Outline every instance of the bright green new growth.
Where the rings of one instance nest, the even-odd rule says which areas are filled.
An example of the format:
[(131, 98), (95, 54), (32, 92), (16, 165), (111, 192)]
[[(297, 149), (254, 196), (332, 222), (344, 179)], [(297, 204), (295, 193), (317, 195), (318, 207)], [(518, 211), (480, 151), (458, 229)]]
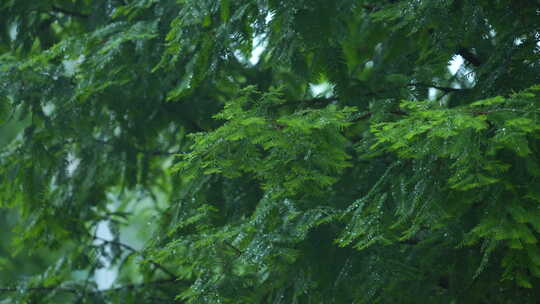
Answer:
[[(475, 102), (469, 105), (450, 109), (442, 108), (429, 102), (403, 102), (400, 107), (407, 112), (407, 117), (396, 122), (386, 122), (372, 125), (372, 130), (377, 142), (370, 148), (397, 152), (401, 157), (414, 159), (420, 161), (433, 162), (447, 170), (437, 172), (439, 177), (446, 176), (446, 191), (461, 191), (466, 195), (472, 191), (479, 191), (491, 193), (486, 199), (490, 200), (482, 215), (478, 224), (466, 234), (463, 245), (471, 245), (480, 242), (496, 242), (485, 249), (486, 259), (494, 248), (505, 248), (506, 253), (503, 258), (502, 264), (506, 271), (503, 278), (515, 280), (519, 285), (532, 288), (531, 278), (540, 276), (540, 249), (537, 245), (538, 240), (536, 234), (540, 232), (540, 217), (538, 180), (540, 173), (536, 151), (540, 134), (540, 86), (534, 86), (522, 92), (512, 94), (507, 98), (497, 97)], [(440, 204), (443, 209), (458, 202), (451, 200), (438, 200), (435, 204)], [(463, 211), (459, 209), (458, 213), (446, 211), (445, 217), (454, 217)], [(523, 184), (514, 184), (516, 173)], [(432, 216), (434, 212), (430, 211), (422, 216)], [(469, 197), (474, 198), (478, 195), (470, 193)], [(414, 220), (419, 222), (422, 213)], [(472, 205), (480, 202), (472, 200)], [(405, 233), (406, 239), (412, 235)], [(398, 217), (398, 222), (403, 220)]]
[(180, 171), (188, 179), (200, 178), (200, 173), (207, 174), (219, 173), (229, 178), (249, 175), (260, 181), (263, 190), (272, 192), (274, 197), (294, 195), (302, 192), (323, 193), (334, 183), (341, 172), (351, 164), (347, 161), (350, 157), (345, 150), (349, 144), (347, 140), (340, 132), (349, 125), (350, 116), (356, 109), (348, 107), (341, 109), (334, 105), (330, 105), (322, 109), (307, 109), (286, 113), (278, 108), (284, 101), (280, 99), (278, 92), (272, 91), (261, 96), (254, 96), (255, 100), (248, 99), (257, 94), (251, 86), (241, 92), (241, 96), (226, 103), (223, 111), (213, 117), (226, 121), (224, 125), (207, 134), (198, 133), (193, 136), (192, 152), (182, 156), (184, 160), (173, 167), (173, 171)]

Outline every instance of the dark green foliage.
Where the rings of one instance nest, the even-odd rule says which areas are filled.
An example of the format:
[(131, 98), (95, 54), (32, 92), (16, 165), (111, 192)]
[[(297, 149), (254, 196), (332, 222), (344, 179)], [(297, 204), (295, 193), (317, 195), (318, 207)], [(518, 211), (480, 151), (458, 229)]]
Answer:
[[(540, 5), (535, 1), (410, 0), (386, 1), (165, 0), (41, 1), (4, 0), (0, 5), (0, 248), (0, 303), (425, 303), (536, 303), (540, 292)], [(99, 275), (104, 269), (115, 275), (114, 285), (104, 287)], [(454, 75), (447, 68), (453, 58), (462, 58), (464, 63)], [(325, 93), (316, 94), (313, 85), (327, 86)]]

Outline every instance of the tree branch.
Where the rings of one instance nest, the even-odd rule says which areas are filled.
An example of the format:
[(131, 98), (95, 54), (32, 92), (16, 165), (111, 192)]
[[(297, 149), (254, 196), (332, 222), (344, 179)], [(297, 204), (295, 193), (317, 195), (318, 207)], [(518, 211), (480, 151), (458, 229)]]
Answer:
[(412, 83), (407, 86), (416, 86), (421, 87), (432, 88), (440, 90), (447, 93), (452, 92), (456, 92), (461, 91), (468, 90), (470, 89), (461, 89), (457, 88), (447, 87), (438, 86), (433, 84), (419, 83)]
[(52, 7), (52, 11), (55, 12), (61, 13), (72, 17), (83, 18), (89, 18), (89, 15), (78, 12), (67, 10), (57, 6), (53, 5)]
[(463, 47), (458, 49), (457, 54), (461, 56), (470, 63), (474, 66), (477, 67), (481, 65), (482, 63), (482, 61), (474, 54), (469, 50)]
[[(353, 121), (357, 121), (366, 119), (370, 118), (373, 114), (373, 112), (366, 112), (353, 119)], [(395, 110), (387, 112), (388, 113), (400, 116), (405, 116), (409, 114), (405, 112), (400, 110)]]
[[(180, 154), (180, 152), (172, 152), (156, 150), (152, 150), (140, 149), (133, 147), (129, 147), (137, 152), (154, 156), (172, 156)], [(96, 142), (105, 145), (109, 145), (114, 146), (115, 144), (108, 141), (98, 139), (94, 139), (95, 141)]]
[[(300, 103), (320, 105), (321, 104), (326, 104), (340, 100), (337, 96), (333, 96), (328, 98), (320, 97), (310, 99), (300, 100), (291, 100), (286, 102), (287, 104), (294, 103)], [(469, 88), (461, 89), (459, 88), (445, 87), (427, 83), (418, 83), (414, 82), (416, 83), (411, 83), (404, 86), (405, 87), (411, 87), (415, 86), (420, 87), (432, 88), (446, 92), (446, 93), (463, 91), (470, 90)], [(371, 92), (361, 95), (361, 97), (372, 96), (377, 94), (396, 90), (404, 87), (394, 87), (383, 90)]]
[[(119, 241), (109, 240), (96, 236), (91, 236), (96, 240), (97, 240), (101, 241), (106, 244), (119, 246), (129, 251), (138, 255), (143, 258), (145, 258), (144, 254), (143, 253), (128, 245)], [(153, 265), (155, 268), (159, 269), (165, 273), (173, 279), (176, 279), (178, 276), (174, 274), (174, 273), (155, 261), (149, 260), (149, 263)]]
[(17, 292), (26, 290), (31, 291), (49, 291), (56, 290), (68, 293), (78, 294), (81, 292), (77, 289), (71, 288), (65, 288), (57, 286), (53, 286), (49, 287), (39, 286), (41, 287), (33, 287), (22, 289), (24, 288), (8, 287), (0, 288), (0, 293)]
[[(102, 290), (95, 290), (87, 292), (89, 294), (105, 293), (121, 291), (120, 290), (141, 288), (150, 286), (157, 285), (172, 283), (176, 282), (176, 278), (169, 279), (164, 279), (147, 282), (127, 284), (120, 286)], [(82, 292), (75, 288), (68, 288), (57, 286), (52, 286), (48, 287), (42, 286), (36, 287), (22, 288), (10, 287), (0, 288), (0, 293), (16, 292), (25, 291), (38, 291), (49, 292), (54, 290), (63, 292), (68, 293), (79, 294)]]
[(224, 241), (225, 245), (226, 245), (230, 248), (234, 250), (237, 254), (239, 256), (243, 254), (243, 252), (239, 249), (230, 243), (226, 241)]
[(169, 283), (173, 283), (177, 280), (172, 278), (170, 279), (165, 279), (153, 281), (142, 283), (137, 283), (127, 284), (117, 287), (107, 289), (98, 291), (94, 291), (94, 293), (103, 293), (114, 292), (127, 289), (133, 289), (145, 287), (149, 286), (165, 284)]

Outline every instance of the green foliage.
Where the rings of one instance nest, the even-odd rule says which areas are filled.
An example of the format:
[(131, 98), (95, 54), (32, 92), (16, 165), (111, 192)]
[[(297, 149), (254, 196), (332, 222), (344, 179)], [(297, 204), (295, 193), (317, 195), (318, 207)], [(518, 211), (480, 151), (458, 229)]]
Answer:
[[(533, 1), (415, 1), (375, 1), (175, 0), (37, 1), (7, 0), (0, 5), (0, 303), (337, 303), (536, 303), (540, 295), (540, 187), (540, 68), (538, 4)], [(447, 67), (455, 57), (465, 61), (454, 75)], [(115, 278), (110, 287), (100, 277), (104, 271)]]
[[(540, 87), (534, 86), (524, 91), (513, 94), (506, 98), (500, 96), (449, 109), (440, 107), (430, 102), (403, 102), (400, 107), (407, 112), (406, 117), (395, 122), (384, 122), (372, 125), (372, 132), (376, 139), (372, 149), (397, 152), (402, 158), (429, 159), (446, 167), (446, 191), (476, 191), (492, 193), (488, 200), (494, 200), (486, 206), (478, 224), (468, 232), (463, 243), (469, 246), (480, 241), (496, 241), (497, 245), (486, 248), (488, 254), (501, 247), (508, 251), (503, 258), (502, 265), (506, 270), (504, 278), (514, 280), (522, 286), (532, 288), (531, 277), (538, 277), (537, 247), (540, 217), (534, 195), (539, 174), (538, 168), (537, 147), (540, 136)], [(452, 202), (441, 200), (438, 204), (452, 204)], [(516, 185), (516, 173), (521, 183)], [(470, 203), (477, 204), (481, 203), (476, 200)], [(513, 261), (519, 255), (519, 262)], [(514, 268), (521, 268), (520, 272)]]
[(278, 195), (291, 195), (309, 193), (324, 193), (334, 183), (341, 172), (350, 165), (349, 156), (345, 150), (350, 143), (339, 132), (349, 125), (350, 116), (354, 109), (347, 107), (340, 110), (334, 104), (321, 109), (306, 109), (288, 114), (276, 108), (283, 104), (276, 90), (256, 97), (254, 101), (248, 98), (257, 94), (251, 86), (241, 92), (241, 96), (225, 104), (223, 111), (213, 117), (227, 121), (222, 126), (207, 134), (194, 134), (192, 152), (183, 156), (184, 160), (173, 167), (174, 171), (180, 170), (187, 180), (197, 178), (201, 171), (205, 174), (222, 174), (227, 177), (233, 178), (247, 174), (261, 181), (263, 190), (274, 192)]

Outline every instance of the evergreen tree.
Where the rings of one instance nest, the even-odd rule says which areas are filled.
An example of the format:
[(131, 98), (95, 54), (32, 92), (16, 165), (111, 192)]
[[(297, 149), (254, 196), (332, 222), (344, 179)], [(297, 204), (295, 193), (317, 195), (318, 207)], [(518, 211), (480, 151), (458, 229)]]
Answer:
[[(540, 3), (529, 0), (337, 1), (215, 0), (49, 0), (37, 1), (5, 0), (0, 3), (0, 215), (3, 219), (0, 249), (0, 303), (338, 303), (537, 303), (540, 293)], [(104, 287), (96, 274), (105, 269), (117, 275), (113, 285)], [(455, 74), (448, 70), (449, 61), (464, 60)]]

